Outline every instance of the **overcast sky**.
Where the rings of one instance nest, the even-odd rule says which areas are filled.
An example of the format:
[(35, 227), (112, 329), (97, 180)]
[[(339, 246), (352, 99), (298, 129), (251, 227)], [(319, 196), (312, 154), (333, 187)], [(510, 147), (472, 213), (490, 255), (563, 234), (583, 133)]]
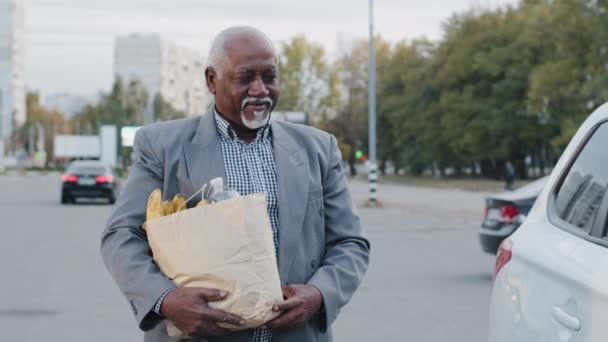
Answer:
[[(337, 50), (338, 36), (343, 40), (368, 37), (368, 0), (360, 0), (159, 0), (25, 0), (26, 82), (29, 89), (41, 91), (45, 95), (56, 92), (67, 92), (83, 95), (91, 95), (109, 89), (113, 79), (113, 45), (115, 36), (133, 33), (159, 33), (183, 46), (195, 49), (205, 56), (210, 42), (215, 34), (224, 28), (234, 25), (250, 25), (260, 28), (278, 43), (303, 33), (311, 40), (323, 44), (331, 55)], [(390, 41), (426, 37), (432, 40), (439, 40), (442, 33), (441, 24), (455, 12), (461, 12), (473, 8), (489, 8), (516, 3), (516, 0), (375, 0), (375, 31)]]

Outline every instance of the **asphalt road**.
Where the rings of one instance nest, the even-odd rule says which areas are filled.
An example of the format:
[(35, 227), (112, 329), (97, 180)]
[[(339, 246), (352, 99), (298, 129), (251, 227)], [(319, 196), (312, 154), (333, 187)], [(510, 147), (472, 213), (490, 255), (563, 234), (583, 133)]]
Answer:
[[(452, 341), (473, 342), (486, 340), (493, 257), (482, 253), (477, 242), (476, 230), (482, 215), (484, 194), (460, 191), (381, 185), (378, 192), (384, 207), (375, 209), (360, 208), (359, 212), (372, 245), (372, 263), (364, 283), (352, 301), (342, 312), (333, 328), (336, 341)], [(99, 254), (99, 238), (110, 209), (110, 205), (91, 203), (63, 206), (59, 204), (59, 175), (53, 174), (45, 176), (0, 176), (0, 280), (0, 341), (142, 341), (128, 305), (105, 270)], [(367, 196), (365, 183), (353, 182), (351, 186), (356, 203), (362, 204)]]

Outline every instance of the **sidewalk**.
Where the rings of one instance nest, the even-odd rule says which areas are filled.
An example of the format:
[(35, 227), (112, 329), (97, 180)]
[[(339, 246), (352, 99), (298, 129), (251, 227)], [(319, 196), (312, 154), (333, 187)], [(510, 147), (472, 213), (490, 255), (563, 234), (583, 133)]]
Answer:
[(422, 231), (433, 230), (448, 230), (477, 229), (482, 219), (485, 206), (484, 198), (491, 193), (485, 192), (476, 192), (454, 189), (431, 188), (391, 184), (378, 184), (377, 196), (380, 206), (379, 208), (369, 208), (365, 206), (368, 199), (368, 183), (358, 179), (350, 179), (349, 184), (353, 196), (353, 200), (361, 214), (365, 215), (370, 223), (385, 230), (400, 230), (407, 225), (409, 230), (418, 230)]

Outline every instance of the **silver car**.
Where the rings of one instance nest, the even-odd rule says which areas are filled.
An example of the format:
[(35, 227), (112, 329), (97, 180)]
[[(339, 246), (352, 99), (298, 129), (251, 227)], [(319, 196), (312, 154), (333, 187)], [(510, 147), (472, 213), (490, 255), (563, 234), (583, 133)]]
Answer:
[(491, 300), (489, 342), (536, 342), (545, 341), (574, 342), (603, 342), (608, 340), (608, 325), (605, 320), (608, 309), (608, 199), (606, 193), (608, 186), (608, 103), (591, 115), (579, 129), (562, 155), (543, 189), (521, 227), (501, 244), (496, 258), (495, 279)]

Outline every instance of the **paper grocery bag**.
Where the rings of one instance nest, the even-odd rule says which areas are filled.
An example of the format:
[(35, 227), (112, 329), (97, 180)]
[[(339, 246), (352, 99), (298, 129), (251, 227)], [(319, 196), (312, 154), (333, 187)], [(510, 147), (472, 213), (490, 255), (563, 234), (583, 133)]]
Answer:
[[(227, 324), (219, 324), (226, 329), (237, 330), (259, 327), (277, 316), (272, 310), (274, 304), (283, 300), (270, 221), (267, 212), (264, 194), (254, 194), (234, 198), (219, 202), (178, 212), (174, 214), (149, 221), (144, 224), (154, 259), (163, 273), (175, 282), (178, 287), (198, 287), (215, 288), (229, 291), (229, 296), (223, 301), (208, 303), (213, 308), (223, 310), (243, 318), (246, 322), (245, 326), (235, 326)], [(174, 325), (168, 324), (169, 336), (175, 337), (182, 335)]]

